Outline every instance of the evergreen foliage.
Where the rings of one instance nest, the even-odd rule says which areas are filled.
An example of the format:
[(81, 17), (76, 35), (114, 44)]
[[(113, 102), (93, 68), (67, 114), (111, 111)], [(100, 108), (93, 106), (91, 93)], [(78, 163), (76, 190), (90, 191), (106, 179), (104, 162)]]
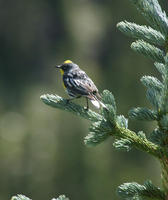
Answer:
[(151, 43), (155, 45), (162, 46), (164, 46), (166, 42), (166, 40), (165, 36), (158, 31), (150, 27), (148, 27), (144, 25), (137, 25), (137, 24), (125, 21), (117, 24), (117, 28), (122, 32), (126, 34), (126, 35), (136, 39), (144, 40), (145, 41)]
[(130, 140), (126, 139), (116, 139), (113, 144), (114, 147), (118, 150), (126, 151), (130, 151), (132, 148), (132, 142)]
[(164, 52), (160, 49), (153, 45), (142, 40), (137, 40), (137, 41), (132, 43), (131, 46), (131, 47), (134, 51), (143, 55), (155, 61), (159, 62), (164, 63)]
[(23, 195), (16, 195), (18, 196), (14, 196), (10, 199), (13, 200), (31, 200), (31, 199)]
[(129, 183), (124, 183), (123, 185), (119, 186), (117, 191), (119, 196), (124, 199), (152, 199), (163, 200), (165, 199), (165, 195), (163, 191), (159, 188), (153, 185), (151, 181), (147, 181), (143, 184), (145, 185), (141, 185), (135, 182)]
[[(162, 76), (162, 81), (159, 81), (156, 77), (148, 76), (142, 76), (141, 81), (147, 89), (146, 97), (152, 105), (152, 109), (139, 107), (131, 109), (129, 112), (129, 118), (136, 120), (153, 121), (153, 120), (157, 121), (157, 126), (152, 133), (148, 133), (148, 138), (142, 130), (136, 133), (128, 128), (128, 120), (122, 115), (118, 115), (115, 100), (113, 94), (109, 91), (105, 90), (102, 94), (102, 102), (105, 104), (106, 108), (101, 108), (99, 114), (90, 110), (86, 110), (81, 106), (71, 102), (69, 103), (64, 99), (56, 95), (51, 95), (47, 94), (41, 96), (41, 100), (47, 105), (70, 112), (78, 116), (85, 118), (91, 122), (90, 132), (84, 139), (84, 144), (91, 146), (97, 145), (111, 137), (116, 138), (113, 145), (116, 149), (128, 151), (134, 147), (154, 156), (160, 161), (162, 174), (161, 176), (162, 182), (162, 189), (159, 188), (153, 185), (151, 181), (146, 181), (143, 185), (133, 182), (129, 183), (125, 183), (118, 187), (117, 191), (121, 199), (131, 200), (136, 199), (156, 199), (161, 200), (168, 199), (168, 156), (167, 152), (168, 138), (168, 64), (168, 48), (167, 44), (168, 32), (168, 19), (165, 12), (161, 8), (157, 0), (130, 0), (145, 18), (149, 24), (149, 26), (143, 25), (139, 25), (130, 22), (124, 21), (117, 24), (118, 29), (127, 35), (138, 40), (131, 44), (131, 48), (135, 51), (153, 60), (155, 66)], [(13, 197), (12, 200), (29, 200), (25, 197), (20, 195), (17, 197)], [(63, 196), (58, 198), (60, 200), (67, 199)]]
[[(18, 196), (14, 196), (10, 199), (13, 200), (31, 200), (31, 199), (23, 195), (16, 195)], [(70, 199), (65, 196), (66, 195), (61, 195), (57, 198), (53, 198), (50, 200), (68, 200)]]
[(134, 108), (129, 111), (129, 116), (131, 119), (140, 120), (148, 121), (157, 120), (157, 113), (154, 111), (147, 108), (146, 108), (136, 107), (138, 108)]
[(52, 200), (69, 200), (69, 198), (68, 198), (64, 195), (60, 195), (59, 197), (55, 199), (54, 197)]

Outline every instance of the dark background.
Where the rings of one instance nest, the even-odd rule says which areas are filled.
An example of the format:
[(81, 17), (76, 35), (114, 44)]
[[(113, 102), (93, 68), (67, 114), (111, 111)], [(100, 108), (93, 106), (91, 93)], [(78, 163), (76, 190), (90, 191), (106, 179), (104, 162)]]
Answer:
[[(16, 194), (24, 194), (33, 199), (48, 200), (61, 194), (65, 194), (72, 200), (86, 200), (118, 199), (115, 192), (117, 187), (124, 182), (136, 181), (142, 183), (147, 179), (151, 179), (156, 185), (160, 185), (160, 172), (158, 162), (151, 157), (134, 149), (129, 153), (115, 151), (112, 145), (114, 139), (111, 138), (97, 147), (89, 148), (84, 145), (82, 138), (88, 134), (89, 122), (65, 112), (48, 107), (40, 101), (40, 95), (47, 93), (54, 93), (67, 98), (62, 86), (60, 73), (52, 67), (56, 64), (60, 64), (65, 60), (70, 59), (81, 66), (95, 82), (100, 91), (107, 89), (113, 92), (118, 106), (118, 114), (124, 114), (127, 118), (127, 113), (130, 108), (138, 106), (150, 106), (145, 97), (145, 89), (138, 80), (144, 75), (154, 75), (160, 78), (160, 76), (150, 60), (134, 53), (130, 48), (131, 39), (126, 37), (116, 29), (116, 24), (123, 20), (145, 24), (146, 22), (129, 0), (57, 0), (17, 1), (0, 0), (0, 7), (0, 199), (7, 199)], [(142, 130), (150, 134), (156, 124), (130, 121), (129, 127), (135, 131)], [(168, 10), (167, 1), (160, 1), (163, 7)], [(84, 105), (85, 101), (77, 100), (76, 102)]]

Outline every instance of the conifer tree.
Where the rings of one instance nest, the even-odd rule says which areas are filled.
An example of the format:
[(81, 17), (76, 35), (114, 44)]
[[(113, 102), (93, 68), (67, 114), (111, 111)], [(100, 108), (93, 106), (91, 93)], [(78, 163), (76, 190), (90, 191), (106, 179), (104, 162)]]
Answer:
[[(116, 138), (113, 145), (116, 149), (129, 151), (133, 148), (136, 148), (153, 156), (160, 162), (162, 184), (160, 188), (152, 184), (152, 181), (146, 180), (142, 186), (136, 182), (124, 183), (118, 187), (117, 192), (121, 199), (132, 200), (152, 199), (159, 200), (168, 200), (168, 19), (165, 12), (161, 8), (157, 0), (130, 0), (147, 21), (148, 25), (139, 25), (131, 22), (123, 21), (117, 24), (117, 28), (126, 35), (136, 39), (136, 41), (131, 44), (131, 48), (136, 52), (141, 54), (153, 60), (156, 68), (161, 74), (163, 80), (159, 81), (156, 77), (144, 75), (141, 79), (142, 84), (146, 87), (146, 96), (148, 100), (152, 105), (152, 109), (141, 107), (134, 108), (129, 111), (129, 120), (156, 121), (157, 125), (151, 133), (145, 133), (141, 130), (136, 133), (128, 128), (128, 119), (123, 116), (117, 114), (117, 108), (113, 94), (109, 90), (104, 90), (102, 94), (102, 101), (107, 107), (101, 109), (99, 114), (91, 110), (87, 110), (71, 101), (67, 105), (67, 101), (58, 95), (52, 95), (46, 94), (41, 96), (41, 100), (46, 104), (55, 108), (61, 109), (72, 113), (88, 120), (91, 122), (90, 129), (89, 128), (90, 133), (84, 138), (84, 142), (86, 145), (93, 146), (97, 145), (107, 139)], [(21, 195), (14, 197), (11, 200), (29, 200), (28, 198)], [(60, 196), (57, 200), (68, 199), (64, 196)]]

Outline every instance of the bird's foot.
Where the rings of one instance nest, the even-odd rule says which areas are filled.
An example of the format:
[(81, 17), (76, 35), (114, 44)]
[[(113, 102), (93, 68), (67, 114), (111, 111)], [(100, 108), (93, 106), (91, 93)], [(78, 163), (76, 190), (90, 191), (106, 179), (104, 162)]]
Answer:
[(87, 107), (84, 107), (85, 112), (86, 111), (90, 110), (89, 109), (88, 105)]
[(66, 105), (69, 104), (70, 100), (71, 99), (66, 99)]

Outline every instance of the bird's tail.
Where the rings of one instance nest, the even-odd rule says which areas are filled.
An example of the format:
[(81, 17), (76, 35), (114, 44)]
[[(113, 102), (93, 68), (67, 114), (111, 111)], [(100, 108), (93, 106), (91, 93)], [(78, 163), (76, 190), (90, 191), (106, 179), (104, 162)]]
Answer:
[(103, 108), (106, 108), (105, 104), (95, 96), (91, 97), (93, 98), (90, 98), (91, 103), (97, 108), (99, 109), (102, 105)]
[(90, 100), (93, 105), (97, 108), (99, 109), (102, 105), (103, 108), (106, 108), (105, 104), (100, 101), (101, 100), (95, 100), (97, 99), (94, 100), (92, 99)]

